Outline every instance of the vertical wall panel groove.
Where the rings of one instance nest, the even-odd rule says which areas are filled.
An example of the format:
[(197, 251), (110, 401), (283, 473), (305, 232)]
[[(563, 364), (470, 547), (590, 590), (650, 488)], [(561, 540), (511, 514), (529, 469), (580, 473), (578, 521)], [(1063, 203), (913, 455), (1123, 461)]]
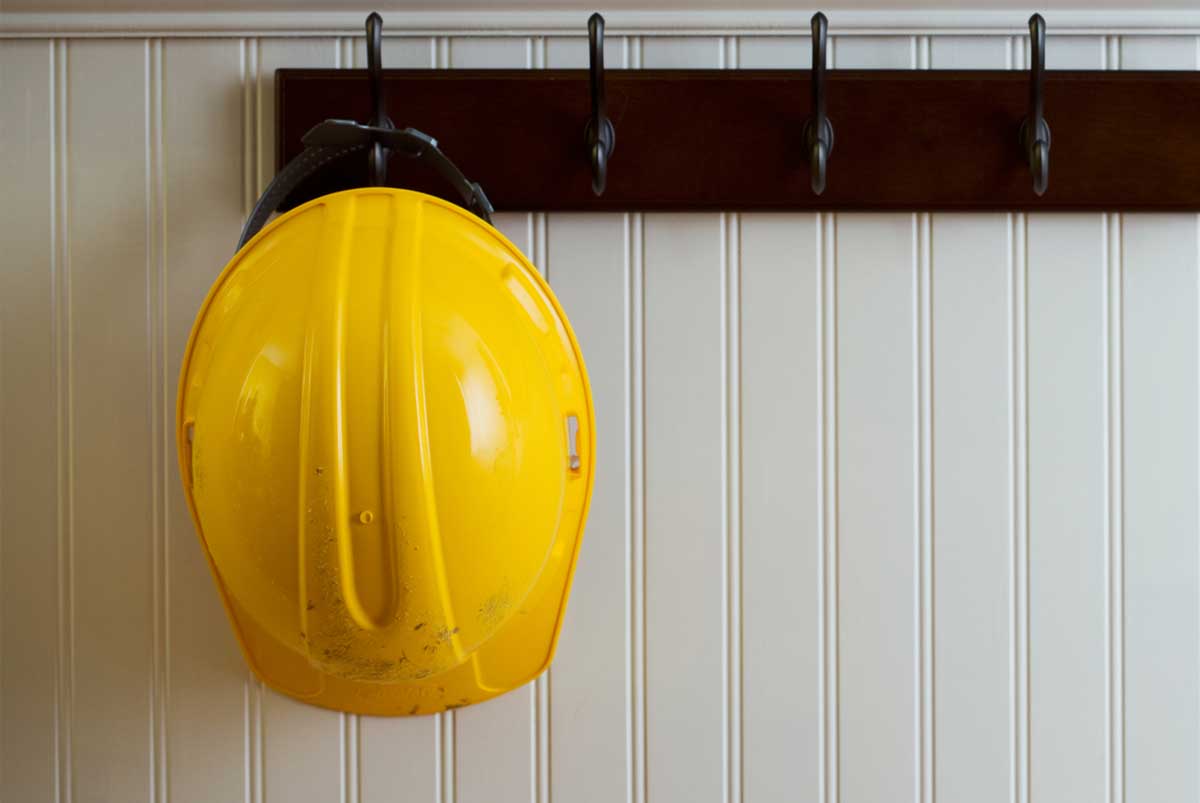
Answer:
[(1108, 674), (1107, 724), (1108, 734), (1108, 803), (1124, 803), (1124, 774), (1123, 627), (1124, 620), (1123, 557), (1123, 414), (1122, 410), (1123, 316), (1122, 291), (1123, 279), (1122, 256), (1122, 215), (1106, 215), (1105, 227), (1106, 285), (1106, 415), (1107, 551), (1107, 607)]
[(53, 109), (52, 135), (54, 144), (53, 176), (54, 188), (54, 246), (52, 262), (55, 279), (55, 303), (54, 312), (57, 411), (58, 515), (58, 604), (59, 608), (57, 794), (59, 803), (71, 803), (73, 796), (72, 728), (73, 720), (74, 656), (73, 533), (74, 529), (73, 470), (73, 413), (71, 309), (67, 163), (68, 121), (67, 117), (68, 53), (66, 40), (57, 40), (52, 43)]
[[(916, 696), (918, 707), (915, 716), (919, 732), (916, 801), (932, 803), (934, 796), (934, 666), (933, 565), (932, 446), (933, 406), (931, 371), (932, 346), (931, 337), (932, 226), (929, 213), (919, 213), (914, 216), (914, 270), (917, 286), (914, 311), (916, 319), (914, 330), (915, 362), (917, 369), (914, 433), (916, 437), (917, 475), (915, 485), (917, 496), (915, 501), (917, 538), (916, 543), (918, 590), (916, 631), (919, 635), (918, 664), (916, 674), (919, 686)], [(930, 36), (914, 37), (914, 69), (930, 69), (932, 58)]]
[(1012, 288), (1011, 294), (1013, 351), (1011, 360), (1013, 396), (1012, 415), (1013, 437), (1012, 457), (1013, 535), (1013, 670), (1014, 798), (1017, 803), (1028, 803), (1030, 796), (1029, 755), (1030, 748), (1029, 697), (1029, 664), (1028, 505), (1028, 469), (1027, 310), (1028, 231), (1026, 216), (1009, 214), (1012, 236), (1010, 248)]
[[(1107, 436), (1106, 473), (1108, 504), (1106, 523), (1108, 547), (1107, 585), (1108, 695), (1108, 803), (1124, 803), (1124, 669), (1123, 665), (1124, 585), (1123, 412), (1122, 400), (1123, 364), (1122, 240), (1123, 216), (1119, 213), (1108, 216), (1106, 223), (1107, 284), (1106, 288), (1107, 314), (1106, 372), (1107, 376)], [(1121, 69), (1122, 43), (1120, 37), (1107, 37), (1106, 69)]]
[[(917, 370), (916, 395), (917, 418), (912, 429), (917, 436), (917, 596), (919, 647), (917, 652), (918, 708), (916, 715), (919, 733), (917, 779), (917, 798), (920, 803), (933, 803), (935, 794), (934, 779), (934, 671), (934, 530), (932, 496), (933, 435), (931, 362), (932, 358), (932, 287), (932, 225), (928, 211), (913, 216), (914, 230), (913, 235), (917, 290), (914, 309), (918, 323), (913, 329)], [(916, 52), (913, 67), (929, 71), (932, 58), (930, 36), (915, 36)]]
[(827, 213), (817, 213), (817, 259), (819, 270), (820, 325), (818, 339), (819, 364), (820, 472), (819, 515), (821, 527), (820, 616), (820, 705), (822, 722), (820, 745), (821, 758), (820, 797), (824, 803), (840, 803), (839, 711), (838, 602), (838, 478), (837, 267), (837, 216)]
[[(643, 213), (626, 213), (628, 286), (627, 294), (629, 390), (628, 432), (631, 459), (629, 498), (629, 646), (629, 803), (648, 803), (648, 789), (646, 715), (646, 557), (645, 534), (646, 530), (645, 377), (645, 227)], [(626, 65), (633, 70), (643, 67), (643, 37), (636, 36), (625, 39)]]
[(243, 38), (240, 42), (240, 59), (243, 94), (242, 128), (243, 134), (243, 169), (244, 181), (242, 205), (244, 215), (248, 216), (258, 194), (260, 150), (261, 144), (256, 137), (258, 110), (257, 71), (256, 59), (257, 49), (255, 40)]
[[(628, 295), (627, 308), (629, 339), (629, 448), (631, 456), (629, 501), (629, 660), (630, 666), (629, 689), (629, 803), (647, 803), (646, 700), (645, 538), (646, 516), (645, 491), (645, 339), (644, 220), (641, 213), (626, 214), (628, 250)], [(632, 47), (640, 68), (640, 39)]]
[(452, 803), (456, 800), (455, 791), (455, 757), (454, 710), (437, 715), (435, 731), (438, 746), (436, 767), (437, 771), (437, 786), (436, 791), (438, 803)]
[[(822, 756), (821, 764), (820, 797), (823, 803), (841, 803), (839, 617), (838, 512), (840, 505), (838, 494), (838, 386), (837, 359), (838, 349), (837, 326), (837, 215), (833, 213), (817, 213), (820, 314), (819, 352), (820, 356), (819, 384), (821, 429), (820, 436), (821, 467), (820, 482), (821, 562), (820, 666), (821, 712), (822, 725), (820, 749)], [(832, 69), (838, 67), (839, 37), (830, 36), (827, 43), (827, 68)]]
[[(725, 626), (723, 656), (725, 676), (725, 746), (724, 753), (725, 803), (741, 803), (743, 791), (742, 774), (742, 743), (743, 721), (741, 680), (742, 676), (741, 523), (741, 453), (742, 447), (740, 411), (741, 363), (740, 345), (741, 215), (732, 213), (723, 216), (723, 251), (722, 384), (724, 391), (722, 422), (724, 458), (724, 544)], [(740, 67), (737, 37), (727, 37), (723, 43), (721, 56), (722, 68), (733, 69)]]
[(250, 124), (253, 137), (253, 170), (250, 197), (251, 204), (264, 189), (274, 174), (274, 154), (275, 146), (273, 132), (274, 118), (270, 111), (270, 126), (264, 128), (263, 87), (263, 78), (261, 66), (263, 62), (263, 40), (259, 37), (253, 37), (247, 41), (248, 74), (253, 76), (250, 88), (253, 98)]
[[(5, 426), (8, 420), (6, 400), (8, 396), (6, 378), (8, 371), (8, 361), (6, 353), (7, 339), (4, 322), (7, 316), (7, 310), (0, 306), (0, 788), (4, 788), (6, 767), (3, 757), (5, 742), (5, 693), (12, 684), (5, 675), (3, 627), (5, 620), (5, 612), (8, 608), (5, 597), (5, 547), (12, 542), (6, 537), (7, 521), (4, 515), (7, 483), (5, 472), (5, 466), (8, 461), (8, 439)], [(8, 289), (0, 284), (0, 298), (5, 297)]]
[[(1013, 552), (1014, 595), (1013, 599), (1014, 679), (1014, 796), (1017, 803), (1029, 803), (1032, 786), (1030, 768), (1031, 742), (1030, 704), (1029, 561), (1029, 518), (1028, 341), (1027, 283), (1028, 279), (1028, 216), (1023, 213), (1009, 215), (1012, 227), (1013, 331), (1013, 459), (1014, 463), (1013, 496), (1014, 513)], [(1020, 69), (1027, 67), (1027, 56), (1024, 37), (1013, 37), (1010, 41), (1010, 66)]]
[[(933, 513), (933, 426), (932, 407), (934, 402), (932, 388), (932, 255), (933, 241), (930, 214), (924, 213), (916, 217), (916, 272), (918, 288), (916, 303), (916, 325), (917, 402), (918, 420), (914, 431), (918, 434), (917, 523), (918, 535), (919, 621), (917, 627), (920, 639), (918, 679), (920, 684), (918, 720), (920, 733), (918, 779), (918, 800), (929, 803), (934, 800), (934, 664), (933, 657), (934, 627), (933, 608), (934, 602), (933, 549), (934, 530)], [(923, 44), (925, 64), (928, 68), (928, 39)]]
[(171, 426), (166, 355), (166, 271), (164, 249), (165, 224), (163, 159), (162, 62), (162, 39), (146, 40), (146, 90), (147, 296), (149, 379), (152, 521), (153, 656), (151, 722), (151, 798), (157, 803), (166, 803), (170, 800), (167, 724), (168, 695), (169, 609), (167, 514), (168, 461), (172, 458), (170, 431)]
[(359, 803), (359, 795), (361, 772), (359, 753), (359, 727), (360, 719), (357, 714), (342, 713), (340, 717), (341, 731), (342, 786), (341, 795), (342, 803)]
[(742, 795), (742, 710), (741, 679), (742, 675), (741, 612), (741, 443), (740, 392), (741, 383), (740, 352), (740, 215), (733, 213), (724, 217), (724, 233), (723, 366), (724, 409), (723, 413), (725, 524), (725, 647), (726, 743), (724, 753), (726, 803), (740, 803)]
[[(1027, 681), (1024, 658), (1027, 654), (1028, 638), (1024, 609), (1027, 593), (1023, 564), (1025, 527), (1027, 520), (1024, 506), (1025, 492), (1025, 449), (1027, 433), (1023, 417), (1025, 397), (1024, 306), (1024, 237), (1018, 245), (1018, 230), (1023, 231), (1023, 218), (1008, 212), (1006, 219), (1008, 230), (1007, 246), (1008, 288), (1008, 331), (1011, 347), (1008, 357), (1011, 394), (1009, 412), (1009, 491), (1011, 510), (1011, 538), (1008, 574), (1011, 578), (1010, 663), (1011, 751), (1010, 758), (1012, 803), (1026, 803), (1028, 796), (1026, 752), (1028, 725), (1024, 704)], [(1006, 41), (1006, 69), (1015, 69), (1019, 63), (1020, 38), (1009, 36)]]

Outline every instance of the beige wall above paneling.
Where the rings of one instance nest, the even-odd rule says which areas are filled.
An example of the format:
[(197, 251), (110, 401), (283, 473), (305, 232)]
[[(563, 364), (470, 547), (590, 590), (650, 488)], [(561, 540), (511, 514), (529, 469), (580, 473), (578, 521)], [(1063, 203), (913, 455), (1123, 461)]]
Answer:
[[(239, 656), (180, 493), (171, 434), (178, 363), (195, 313), (273, 166), (273, 70), (286, 66), (361, 67), (360, 12), (282, 13), (274, 2), (229, 15), (157, 3), (158, 14), (97, 15), (95, 5), (15, 2), (0, 20), (0, 380), (0, 799), (16, 802), (485, 803), (708, 803), (843, 802), (1126, 803), (1200, 800), (1200, 218), (1195, 215), (884, 214), (498, 214), (496, 224), (544, 270), (580, 336), (595, 393), (599, 450), (595, 497), (557, 660), (544, 678), (494, 701), (431, 718), (379, 720), (309, 708), (260, 686)], [(469, 12), (458, 2), (389, 15), (385, 63), (417, 67), (552, 67), (584, 65), (586, 7), (572, 0), (549, 13), (523, 3)], [(764, 13), (710, 9), (643, 12), (610, 5), (610, 64), (637, 67), (784, 67), (808, 63), (807, 14), (778, 4)], [(1023, 11), (864, 11), (829, 5), (835, 67), (1008, 68), (1024, 63)], [(1047, 53), (1051, 67), (1197, 69), (1200, 15), (1155, 11), (1066, 11)]]

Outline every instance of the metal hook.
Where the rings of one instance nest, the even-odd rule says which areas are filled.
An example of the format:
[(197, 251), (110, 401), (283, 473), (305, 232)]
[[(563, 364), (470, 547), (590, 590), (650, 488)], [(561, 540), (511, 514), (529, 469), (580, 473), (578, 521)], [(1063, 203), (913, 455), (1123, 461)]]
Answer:
[[(366, 18), (366, 29), (367, 55), (372, 104), (371, 126), (390, 129), (395, 127), (386, 112), (386, 102), (382, 69), (382, 18), (377, 12), (373, 12)], [(371, 147), (369, 157), (369, 181), (372, 186), (383, 186), (387, 181), (388, 149), (380, 142), (376, 141)]]
[(827, 19), (823, 13), (817, 12), (811, 19), (812, 39), (812, 71), (811, 78), (813, 115), (806, 123), (804, 129), (805, 146), (810, 152), (811, 187), (815, 195), (823, 194), (826, 184), (826, 172), (828, 160), (834, 145), (834, 129), (826, 114), (825, 93), (826, 43), (827, 35)]
[(1025, 151), (1033, 178), (1033, 188), (1036, 195), (1041, 196), (1048, 187), (1049, 155), (1051, 144), (1051, 134), (1049, 126), (1044, 117), (1044, 97), (1043, 86), (1045, 67), (1045, 20), (1036, 12), (1029, 20), (1031, 48), (1031, 70), (1030, 75), (1029, 114), (1022, 122), (1019, 133), (1020, 144)]
[(596, 196), (602, 195), (606, 188), (608, 163), (615, 146), (615, 128), (606, 113), (606, 102), (604, 72), (604, 17), (595, 12), (588, 20), (589, 36), (591, 115), (585, 134), (589, 149), (592, 177), (592, 189)]

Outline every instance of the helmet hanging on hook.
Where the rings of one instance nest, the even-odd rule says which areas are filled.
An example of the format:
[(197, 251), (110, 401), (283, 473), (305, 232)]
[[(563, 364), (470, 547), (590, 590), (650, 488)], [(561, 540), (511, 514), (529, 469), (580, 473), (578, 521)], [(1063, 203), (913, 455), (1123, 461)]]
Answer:
[(606, 104), (604, 54), (604, 36), (605, 20), (598, 12), (589, 17), (589, 68), (591, 107), (591, 115), (586, 131), (590, 159), (593, 191), (596, 196), (602, 196), (606, 187), (609, 161), (615, 146), (615, 128), (607, 115)]
[[(267, 685), (303, 702), (349, 712), (379, 715), (429, 714), (478, 702), (525, 684), (547, 668), (554, 652), (586, 519), (594, 469), (594, 407), (581, 352), (566, 315), (538, 270), (492, 225), (488, 198), (420, 130), (394, 127), (385, 110), (380, 53), (382, 20), (373, 13), (367, 23), (373, 113), (368, 123), (327, 119), (304, 135), (305, 150), (274, 178), (246, 223), (237, 252), (213, 285), (192, 328), (180, 375), (175, 439), (185, 493), (204, 552), (247, 662)], [(371, 186), (320, 195), (266, 223), (287, 197), (306, 193), (306, 182), (326, 165), (367, 155)], [(383, 186), (391, 153), (424, 162), (452, 185), (464, 207), (425, 194)]]
[(1042, 196), (1048, 187), (1049, 155), (1051, 144), (1051, 130), (1044, 117), (1045, 27), (1045, 22), (1041, 15), (1034, 13), (1029, 21), (1031, 52), (1031, 62), (1029, 96), (1029, 114), (1022, 122), (1019, 133), (1020, 142), (1026, 156), (1033, 178), (1033, 190), (1036, 195)]
[(814, 194), (820, 195), (825, 191), (828, 160), (834, 145), (834, 131), (831, 121), (827, 118), (825, 94), (827, 19), (823, 13), (817, 11), (811, 19), (812, 41), (812, 68), (811, 77), (812, 99), (812, 115), (806, 123), (803, 130), (805, 145), (809, 152), (810, 160), (811, 187)]

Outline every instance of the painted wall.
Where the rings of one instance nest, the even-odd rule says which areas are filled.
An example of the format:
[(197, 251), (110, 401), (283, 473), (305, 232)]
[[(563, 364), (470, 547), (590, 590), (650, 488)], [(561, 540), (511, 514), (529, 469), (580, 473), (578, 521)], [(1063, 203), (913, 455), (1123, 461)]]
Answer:
[[(5, 801), (347, 801), (678, 803), (1200, 801), (1200, 229), (1196, 215), (500, 214), (497, 224), (545, 270), (583, 340), (601, 431), (595, 500), (558, 658), (548, 676), (495, 701), (436, 717), (389, 720), (345, 716), (291, 702), (254, 682), (237, 652), (182, 499), (171, 440), (176, 376), (191, 320), (273, 166), (273, 71), (281, 66), (361, 66), (360, 15), (290, 28), (254, 15), (57, 20), (11, 15), (0, 27), (0, 634), (0, 796)], [(583, 19), (485, 14), (388, 21), (387, 66), (562, 68), (586, 63)], [(611, 14), (609, 64), (633, 67), (789, 67), (809, 61), (803, 14), (783, 28), (681, 12), (626, 26)], [(834, 67), (1007, 68), (1024, 63), (1023, 14), (963, 15), (929, 29), (863, 13), (831, 32)], [(1068, 33), (1049, 37), (1049, 67), (1197, 69), (1200, 27), (1158, 16), (1152, 29), (1111, 15), (1074, 17)]]

